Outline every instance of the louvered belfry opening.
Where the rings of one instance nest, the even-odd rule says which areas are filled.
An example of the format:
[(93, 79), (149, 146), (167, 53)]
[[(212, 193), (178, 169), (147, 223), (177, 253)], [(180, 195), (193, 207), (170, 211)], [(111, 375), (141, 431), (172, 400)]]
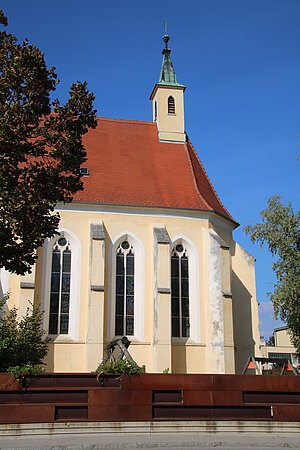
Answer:
[(175, 114), (175, 101), (173, 97), (171, 96), (169, 96), (168, 99), (168, 114)]

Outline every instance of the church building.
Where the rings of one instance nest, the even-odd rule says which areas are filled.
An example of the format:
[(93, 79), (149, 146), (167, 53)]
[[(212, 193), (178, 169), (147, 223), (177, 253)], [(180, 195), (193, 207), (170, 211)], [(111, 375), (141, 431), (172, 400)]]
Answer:
[(61, 218), (58, 236), (48, 239), (38, 253), (38, 259), (31, 273), (21, 276), (2, 272), (2, 290), (10, 292), (9, 306), (16, 305), (23, 315), (30, 301), (38, 302), (44, 312), (43, 325), (50, 339), (46, 370), (58, 372), (93, 372), (102, 360), (105, 346), (118, 337), (127, 336), (131, 343), (129, 351), (137, 363), (145, 366), (146, 372), (161, 372), (166, 369), (176, 373), (241, 373), (249, 357), (259, 354), (259, 328), (256, 295), (254, 258), (233, 240), (232, 232), (239, 225), (221, 202), (210, 181), (185, 130), (184, 119), (184, 86), (178, 82), (172, 63), (168, 46), (169, 36), (165, 34), (162, 66), (159, 78), (152, 91), (153, 122), (99, 118), (97, 127), (82, 138), (88, 155), (82, 171), (85, 190), (76, 194), (71, 204), (56, 206)]

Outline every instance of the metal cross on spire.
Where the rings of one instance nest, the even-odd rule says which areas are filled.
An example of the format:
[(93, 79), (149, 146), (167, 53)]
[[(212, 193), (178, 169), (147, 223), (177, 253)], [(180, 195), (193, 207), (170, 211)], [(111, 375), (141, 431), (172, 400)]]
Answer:
[(170, 39), (168, 34), (167, 33), (167, 23), (165, 19), (164, 24), (164, 34), (163, 39), (165, 43), (165, 48), (168, 49), (168, 44), (167, 46), (169, 39)]
[(163, 48), (162, 52), (163, 56), (163, 60), (160, 74), (158, 83), (162, 85), (162, 84), (170, 86), (177, 86), (184, 87), (184, 86), (178, 83), (173, 65), (171, 59), (171, 55), (170, 57), (171, 50), (168, 46), (168, 42), (170, 39), (169, 35), (167, 33), (167, 23), (168, 22), (164, 21), (164, 31), (163, 40), (165, 43), (165, 48)]

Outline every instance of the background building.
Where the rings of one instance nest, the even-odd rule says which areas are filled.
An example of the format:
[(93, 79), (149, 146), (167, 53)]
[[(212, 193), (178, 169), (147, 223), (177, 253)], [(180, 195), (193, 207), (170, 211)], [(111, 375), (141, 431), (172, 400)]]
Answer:
[(296, 350), (291, 341), (287, 325), (282, 327), (274, 328), (273, 339), (274, 337), (274, 342), (271, 346), (271, 342), (267, 343), (263, 336), (262, 338), (261, 336), (260, 343), (261, 356), (267, 358), (277, 360), (283, 359), (284, 360), (288, 359), (296, 366), (299, 364), (297, 359), (295, 356)]

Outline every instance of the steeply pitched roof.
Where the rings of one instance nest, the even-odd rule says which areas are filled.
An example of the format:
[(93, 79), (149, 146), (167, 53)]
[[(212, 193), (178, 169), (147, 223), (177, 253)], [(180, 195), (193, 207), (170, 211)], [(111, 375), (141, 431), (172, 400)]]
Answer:
[(171, 86), (169, 85), (183, 86), (178, 83), (178, 82), (173, 65), (171, 60), (171, 56), (170, 55), (171, 51), (168, 47), (169, 36), (166, 33), (163, 38), (163, 39), (165, 43), (165, 47), (162, 52), (163, 56), (163, 60), (158, 84), (165, 85)]
[(168, 47), (169, 36), (166, 34), (162, 37), (165, 43), (165, 47), (162, 52), (163, 58), (158, 84), (157, 82), (154, 87), (150, 97), (151, 100), (155, 91), (158, 86), (167, 86), (171, 87), (182, 88), (185, 92), (186, 87), (178, 82), (173, 64), (170, 55), (171, 51)]
[(97, 129), (88, 131), (83, 140), (87, 153), (87, 160), (84, 166), (89, 168), (89, 177), (83, 177), (84, 185), (84, 190), (77, 193), (74, 198), (75, 202), (88, 202), (115, 205), (123, 205), (174, 208), (210, 211), (214, 211), (228, 219), (236, 225), (237, 224), (222, 204), (213, 188), (195, 151), (190, 141), (182, 144), (163, 142), (158, 141), (157, 127), (156, 123), (115, 119), (99, 118)]

